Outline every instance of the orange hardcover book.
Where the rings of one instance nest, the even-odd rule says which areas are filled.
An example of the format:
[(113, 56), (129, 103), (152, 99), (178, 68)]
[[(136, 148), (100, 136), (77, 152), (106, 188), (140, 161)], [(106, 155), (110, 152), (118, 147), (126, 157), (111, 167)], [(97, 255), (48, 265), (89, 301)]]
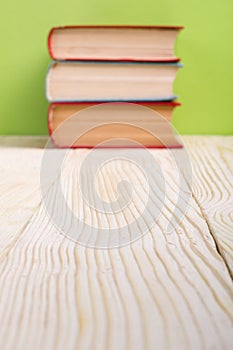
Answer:
[(125, 147), (169, 148), (180, 148), (182, 145), (176, 136), (171, 123), (172, 115), (175, 108), (180, 105), (178, 102), (158, 102), (112, 103), (106, 102), (102, 103), (98, 102), (87, 103), (79, 102), (74, 103), (64, 102), (53, 103), (49, 106), (48, 119), (48, 127), (50, 136), (55, 145), (60, 148)]

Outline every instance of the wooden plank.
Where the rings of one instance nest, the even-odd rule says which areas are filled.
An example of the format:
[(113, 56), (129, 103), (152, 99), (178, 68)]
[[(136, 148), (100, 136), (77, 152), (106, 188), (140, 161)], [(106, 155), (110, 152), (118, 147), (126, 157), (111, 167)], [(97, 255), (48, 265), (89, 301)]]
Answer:
[(0, 232), (0, 260), (6, 255), (8, 251), (16, 241), (27, 225), (32, 216), (41, 203), (40, 184), (40, 166), (42, 154), (42, 151), (38, 149), (26, 148), (14, 148), (0, 147), (0, 215), (1, 219)]
[(220, 252), (227, 264), (233, 277), (233, 136), (227, 136), (223, 137), (215, 136), (204, 137), (198, 136), (186, 137), (185, 141), (191, 157), (193, 166), (193, 196), (201, 207), (202, 213), (205, 217)]
[[(11, 245), (4, 249), (0, 266), (0, 349), (7, 349), (102, 349), (227, 349), (232, 348), (233, 320), (232, 282), (223, 259), (219, 254), (205, 219), (197, 202), (192, 198), (188, 210), (179, 225), (169, 235), (166, 229), (176, 202), (177, 192), (176, 176), (167, 152), (162, 150), (151, 152), (163, 169), (166, 185), (166, 193), (162, 213), (157, 222), (142, 238), (120, 248), (108, 249), (97, 249), (81, 246), (63, 235), (51, 222), (43, 203), (38, 207), (23, 194), (29, 184), (29, 194), (33, 188), (37, 190), (42, 150), (24, 150), (20, 154), (18, 149), (5, 149), (6, 154), (0, 159), (5, 161), (8, 168), (2, 188), (12, 189), (15, 184), (15, 193), (22, 202), (25, 197), (30, 208), (30, 214), (26, 219), (27, 225), (20, 231), (16, 229), (25, 223), (25, 216), (10, 228), (10, 232), (17, 237)], [(78, 179), (77, 174), (83, 159), (89, 152), (84, 150), (72, 150), (67, 156), (62, 175), (62, 183), (63, 193), (70, 208), (79, 216), (84, 215), (87, 222), (101, 227), (108, 225), (110, 229), (120, 224), (126, 225), (137, 216), (146, 198), (146, 185), (139, 171), (122, 159), (105, 167), (98, 181), (100, 193), (106, 201), (112, 202), (117, 193), (117, 184), (120, 178), (127, 179), (134, 185), (135, 194), (128, 209), (122, 211), (121, 215), (110, 216), (90, 208), (77, 194)], [(151, 179), (154, 183), (152, 214), (160, 203), (158, 174), (153, 171), (153, 164), (146, 169), (151, 169)], [(24, 186), (21, 191), (14, 179), (16, 159), (25, 158), (18, 163), (25, 177)], [(84, 192), (88, 193), (94, 164), (92, 162), (82, 183)], [(56, 198), (56, 185), (48, 194), (54, 202), (54, 212), (59, 209), (59, 202)], [(5, 202), (9, 211), (14, 210), (17, 206), (11, 197), (6, 196)], [(66, 228), (67, 213), (65, 209), (61, 213)], [(34, 183), (30, 179), (32, 175), (36, 179)], [(7, 180), (12, 168), (12, 177)], [(3, 220), (6, 215), (6, 210), (2, 215)], [(28, 221), (32, 212), (34, 216)], [(12, 161), (7, 163), (8, 156)], [(3, 225), (7, 228), (7, 220)], [(183, 204), (178, 209), (183, 210)]]

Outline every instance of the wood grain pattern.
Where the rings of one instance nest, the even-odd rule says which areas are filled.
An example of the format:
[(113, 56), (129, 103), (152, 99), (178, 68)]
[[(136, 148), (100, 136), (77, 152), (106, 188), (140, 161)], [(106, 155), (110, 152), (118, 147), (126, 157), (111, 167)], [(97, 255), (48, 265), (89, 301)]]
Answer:
[(1, 218), (0, 233), (0, 260), (7, 251), (15, 243), (30, 219), (41, 202), (40, 189), (40, 182), (39, 173), (42, 151), (38, 149), (12, 148), (1, 148), (0, 155), (0, 214)]
[[(228, 217), (229, 187), (220, 196), (220, 178), (211, 183), (212, 189), (210, 193), (208, 180), (200, 172), (208, 172), (207, 162), (195, 154), (194, 149), (203, 155), (213, 152), (213, 147), (207, 148), (208, 138), (186, 137), (186, 141), (192, 158), (194, 171), (193, 198), (182, 222), (169, 234), (165, 233), (176, 198), (177, 180), (166, 150), (157, 150), (151, 152), (162, 166), (166, 182), (166, 198), (161, 216), (154, 227), (140, 239), (124, 247), (112, 249), (99, 249), (87, 248), (75, 243), (63, 235), (53, 225), (45, 210), (39, 189), (40, 164), (43, 150), (36, 148), (7, 148), (7, 139), (1, 140), (0, 159), (1, 168), (0, 179), (1, 224), (0, 249), (0, 350), (17, 349), (23, 350), (32, 349), (76, 349), (137, 350), (231, 349), (233, 330), (233, 297), (232, 281), (225, 263), (217, 249), (211, 233), (216, 234), (216, 230), (209, 230), (215, 219), (219, 230), (218, 242), (224, 242), (232, 227)], [(136, 217), (146, 192), (139, 173), (131, 165), (121, 160), (106, 167), (98, 181), (102, 196), (112, 201), (116, 193), (116, 182), (125, 177), (135, 185), (136, 194), (130, 207), (119, 216), (112, 217), (110, 221), (87, 207), (76, 194), (77, 172), (83, 158), (89, 151), (72, 150), (67, 157), (62, 179), (64, 195), (70, 207), (93, 224), (116, 226), (120, 223), (126, 223)], [(221, 215), (203, 216), (205, 206), (216, 208), (220, 200), (227, 205)], [(218, 163), (216, 172), (226, 178), (230, 167), (228, 151), (224, 152), (224, 162)], [(228, 140), (216, 138), (212, 143), (228, 149)], [(228, 262), (232, 258), (222, 243), (220, 253), (224, 252)], [(155, 206), (160, 204), (156, 186), (153, 195)], [(88, 191), (91, 169), (82, 186)], [(152, 171), (151, 176), (154, 183), (158, 182), (157, 174)], [(26, 144), (18, 140), (17, 145)]]
[(227, 264), (233, 277), (233, 137), (230, 136), (226, 137), (193, 137), (185, 138), (191, 157), (193, 166), (193, 193), (194, 197), (202, 209), (202, 213), (205, 217), (219, 249)]

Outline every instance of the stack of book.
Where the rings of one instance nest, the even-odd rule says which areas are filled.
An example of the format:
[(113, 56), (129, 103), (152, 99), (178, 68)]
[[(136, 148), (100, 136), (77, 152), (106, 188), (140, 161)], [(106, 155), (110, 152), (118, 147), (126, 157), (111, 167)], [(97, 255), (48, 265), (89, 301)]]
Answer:
[(54, 28), (49, 32), (48, 43), (49, 51), (53, 61), (48, 70), (46, 84), (46, 90), (47, 98), (50, 103), (48, 117), (49, 133), (57, 147), (94, 147), (110, 140), (112, 147), (123, 147), (128, 145), (127, 140), (132, 140), (136, 145), (150, 147), (181, 147), (180, 143), (176, 137), (171, 126), (172, 115), (175, 107), (179, 105), (173, 92), (173, 83), (180, 65), (179, 60), (174, 54), (174, 46), (177, 35), (182, 27), (134, 26), (72, 26)]

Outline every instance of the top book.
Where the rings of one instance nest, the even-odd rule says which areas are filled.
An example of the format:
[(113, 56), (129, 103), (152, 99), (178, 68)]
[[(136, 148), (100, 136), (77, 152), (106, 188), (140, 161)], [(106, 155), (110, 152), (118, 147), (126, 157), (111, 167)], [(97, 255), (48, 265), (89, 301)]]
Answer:
[(183, 27), (179, 26), (67, 26), (63, 27), (55, 27), (51, 29), (48, 38), (48, 46), (51, 57), (56, 60), (81, 60), (114, 61), (140, 61), (163, 62), (176, 62), (180, 60), (174, 54), (175, 41), (178, 33)]

